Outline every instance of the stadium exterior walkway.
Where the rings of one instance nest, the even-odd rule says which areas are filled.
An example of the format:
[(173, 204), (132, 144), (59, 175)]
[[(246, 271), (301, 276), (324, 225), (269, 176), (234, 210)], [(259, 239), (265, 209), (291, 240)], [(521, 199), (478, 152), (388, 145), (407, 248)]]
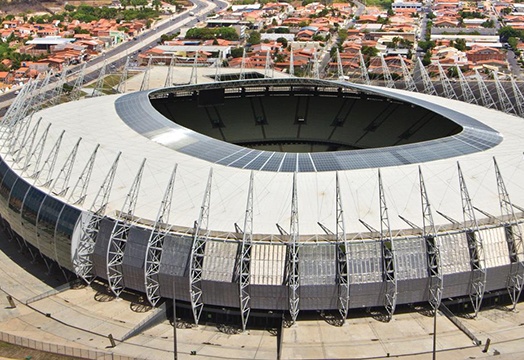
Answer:
[[(93, 287), (83, 287), (71, 289), (25, 305), (28, 300), (53, 289), (60, 280), (45, 274), (46, 269), (41, 261), (31, 262), (17, 251), (15, 243), (9, 243), (3, 235), (0, 244), (0, 334), (4, 340), (7, 336), (24, 345), (37, 346), (44, 349), (66, 349), (69, 354), (98, 354), (98, 357), (120, 359), (172, 359), (173, 339), (173, 329), (167, 321), (123, 342), (117, 342), (116, 348), (111, 348), (107, 335), (112, 334), (117, 340), (150, 314), (148, 308), (131, 301), (113, 298)], [(428, 359), (432, 348), (433, 318), (417, 312), (395, 315), (391, 322), (385, 323), (371, 317), (349, 319), (343, 327), (333, 326), (322, 320), (303, 321), (284, 330), (282, 357), (286, 359), (349, 358), (368, 359), (373, 358), (400, 357), (406, 359)], [(482, 341), (482, 346), (476, 346), (442, 314), (437, 317), (437, 357), (449, 359), (484, 358), (500, 354), (497, 359), (512, 359), (524, 357), (524, 303), (520, 303), (516, 312), (494, 309), (482, 311), (477, 319), (460, 319), (473, 334)], [(241, 334), (231, 335), (220, 332), (215, 326), (201, 326), (177, 330), (179, 358), (276, 359), (277, 338), (267, 331), (251, 330)], [(17, 308), (11, 308), (6, 295), (11, 295), (15, 300)], [(482, 352), (487, 338), (491, 338), (491, 345), (486, 353)], [(190, 355), (193, 350), (197, 355)]]

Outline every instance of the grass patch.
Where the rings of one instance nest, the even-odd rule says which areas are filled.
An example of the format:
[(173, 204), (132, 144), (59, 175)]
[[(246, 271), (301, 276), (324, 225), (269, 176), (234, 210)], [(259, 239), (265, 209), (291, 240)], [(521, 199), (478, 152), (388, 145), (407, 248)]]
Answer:
[[(97, 89), (100, 91), (106, 94), (113, 94), (114, 92), (114, 88), (116, 88), (120, 82), (121, 76), (120, 74), (111, 74), (113, 75), (108, 75), (104, 77), (103, 82), (102, 89)], [(95, 88), (96, 85), (98, 81), (96, 81), (85, 87), (88, 88)]]
[(367, 0), (366, 2), (366, 6), (374, 6), (379, 7), (384, 9), (388, 9), (391, 8), (392, 0)]

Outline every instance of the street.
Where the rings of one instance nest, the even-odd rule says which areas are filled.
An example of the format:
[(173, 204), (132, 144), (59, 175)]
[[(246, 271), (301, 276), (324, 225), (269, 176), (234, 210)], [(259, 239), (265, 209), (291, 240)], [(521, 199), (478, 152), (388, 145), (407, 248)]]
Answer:
[[(228, 3), (221, 0), (192, 0), (194, 7), (172, 17), (161, 21), (152, 28), (138, 36), (136, 41), (131, 40), (123, 43), (107, 51), (95, 58), (87, 62), (84, 79), (84, 84), (96, 80), (105, 62), (110, 68), (117, 69), (124, 65), (127, 56), (133, 53), (145, 50), (156, 45), (162, 34), (171, 34), (179, 31), (182, 26), (193, 26), (197, 24), (199, 18), (203, 18), (212, 11), (219, 11), (227, 8)], [(0, 117), (3, 117), (9, 106), (17, 95), (12, 91), (7, 93), (0, 95)], [(69, 69), (73, 74), (80, 70), (83, 65), (83, 63)], [(51, 83), (58, 81), (60, 77), (52, 77)], [(196, 16), (188, 15), (193, 12)]]

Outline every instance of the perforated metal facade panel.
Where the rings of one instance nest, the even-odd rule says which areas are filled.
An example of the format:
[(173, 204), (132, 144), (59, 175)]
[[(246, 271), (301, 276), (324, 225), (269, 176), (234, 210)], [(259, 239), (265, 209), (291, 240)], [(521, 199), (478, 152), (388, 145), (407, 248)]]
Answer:
[(483, 245), (485, 260), (485, 267), (490, 268), (504, 265), (508, 265), (510, 261), (509, 253), (504, 226), (495, 228), (480, 230), (479, 232), (481, 236)]
[(409, 239), (395, 239), (394, 244), (396, 263), (395, 273), (398, 280), (423, 278), (428, 276), (427, 256), (425, 240), (422, 238), (411, 238)]
[(311, 245), (301, 245), (299, 252), (299, 267), (300, 285), (332, 285), (336, 283), (336, 249), (335, 244), (313, 244)]
[(173, 296), (173, 282), (175, 282), (177, 299), (189, 301), (189, 294), (188, 263), (191, 251), (192, 237), (188, 236), (179, 236), (167, 235), (165, 239), (162, 253), (159, 273), (160, 291), (161, 295), (166, 297)]
[(103, 218), (100, 223), (100, 225), (95, 245), (94, 252), (92, 256), (93, 266), (94, 273), (98, 276), (102, 278), (107, 279), (107, 249), (109, 242), (110, 237), (115, 223), (115, 220), (108, 218)]
[(239, 243), (214, 241), (208, 241), (205, 246), (202, 274), (202, 280), (208, 280), (226, 282), (231, 282), (233, 279), (238, 252)]
[(348, 264), (348, 270), (350, 274), (350, 284), (381, 282), (383, 278), (382, 265), (382, 258), (381, 243), (378, 241), (367, 241), (363, 242), (350, 242), (348, 251), (349, 255)]
[(455, 234), (442, 234), (437, 237), (440, 248), (441, 264), (442, 274), (451, 274), (461, 272), (470, 271), (471, 268), (469, 251), (465, 233), (457, 233)]
[(144, 271), (145, 257), (148, 240), (150, 236), (150, 231), (142, 228), (133, 227), (129, 230), (129, 234), (124, 252), (124, 256), (122, 266), (124, 285), (125, 287), (134, 289), (145, 293), (145, 278)]
[(284, 281), (284, 276), (286, 256), (286, 246), (283, 244), (253, 244), (251, 248), (251, 275), (250, 282), (251, 284), (270, 285), (281, 285)]

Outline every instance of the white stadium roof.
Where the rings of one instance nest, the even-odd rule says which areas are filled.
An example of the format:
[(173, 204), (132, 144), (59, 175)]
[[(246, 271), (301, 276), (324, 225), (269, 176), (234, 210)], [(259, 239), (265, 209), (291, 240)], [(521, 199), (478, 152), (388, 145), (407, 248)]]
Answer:
[[(234, 232), (234, 223), (243, 225), (250, 174), (249, 170), (214, 164), (172, 149), (187, 139), (182, 131), (174, 132), (176, 139), (170, 138), (171, 149), (136, 133), (119, 117), (115, 108), (115, 101), (124, 95), (112, 95), (67, 103), (40, 111), (33, 116), (33, 122), (42, 117), (37, 140), (48, 124), (52, 122), (45, 146), (44, 157), (48, 154), (63, 130), (65, 131), (55, 169), (57, 174), (78, 139), (82, 139), (73, 170), (70, 186), (74, 185), (96, 146), (100, 144), (84, 207), (89, 209), (117, 153), (122, 151), (107, 212), (120, 211), (143, 158), (147, 158), (136, 209), (134, 216), (154, 222), (173, 167), (178, 164), (170, 223), (190, 228), (198, 218), (209, 172), (213, 168), (209, 228), (213, 231)], [(474, 206), (497, 217), (500, 212), (493, 158), (496, 158), (512, 201), (516, 205), (524, 205), (524, 160), (522, 150), (524, 124), (521, 118), (471, 104), (423, 94), (391, 89), (360, 86), (360, 88), (392, 95), (399, 94), (414, 100), (425, 100), (469, 116), (499, 132), (504, 137), (500, 144), (490, 149), (467, 155), (421, 163), (384, 167), (381, 171), (392, 230), (409, 228), (399, 215), (421, 226), (422, 217), (418, 167), (421, 166), (432, 209), (437, 210), (461, 222), (463, 217), (457, 167), (459, 161)], [(318, 221), (334, 231), (336, 226), (335, 171), (303, 172), (297, 174), (299, 229), (300, 236), (322, 234)], [(256, 171), (254, 177), (254, 234), (278, 234), (276, 223), (288, 231), (290, 225), (293, 172)], [(377, 168), (339, 171), (347, 233), (368, 232), (359, 219), (380, 230), (380, 218)], [(441, 225), (450, 223), (434, 213), (435, 222)], [(23, 176), (31, 174), (30, 168)]]

